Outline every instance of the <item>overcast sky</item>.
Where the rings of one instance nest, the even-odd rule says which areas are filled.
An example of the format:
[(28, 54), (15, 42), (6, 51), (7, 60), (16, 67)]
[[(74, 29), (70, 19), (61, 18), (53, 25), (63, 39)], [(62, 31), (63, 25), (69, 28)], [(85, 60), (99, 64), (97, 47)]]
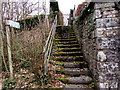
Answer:
[(68, 14), (70, 11), (70, 9), (74, 9), (74, 4), (77, 8), (77, 5), (82, 3), (82, 2), (86, 0), (56, 0), (59, 2), (59, 6), (60, 10), (64, 13), (62, 14)]
[[(70, 9), (73, 9), (75, 4), (76, 8), (77, 6), (77, 5), (82, 3), (82, 2), (86, 0), (55, 0), (58, 1), (60, 10), (61, 10), (63, 14), (68, 14), (70, 11)], [(46, 0), (47, 8), (49, 11), (49, 1), (51, 0)], [(34, 3), (37, 2), (38, 2), (38, 0), (29, 0), (29, 1)], [(24, 0), (9, 0), (12, 1), (26, 1)], [(40, 2), (44, 1), (43, 0), (39, 0), (39, 3)], [(3, 1), (5, 0), (1, 0)]]
[(69, 14), (70, 13), (70, 9), (74, 9), (74, 4), (77, 9), (77, 6), (83, 2), (84, 1), (86, 0), (57, 0), (59, 4), (59, 8), (62, 12), (63, 13), (64, 21), (64, 25), (68, 25), (68, 19), (69, 15), (64, 15), (65, 14)]
[[(70, 13), (70, 9), (74, 9), (74, 5), (75, 5), (76, 9), (78, 5), (85, 1), (86, 0), (55, 0), (58, 1), (59, 7), (59, 8), (63, 14), (69, 14)], [(49, 1), (51, 0), (46, 0), (47, 12), (49, 12)], [(67, 21), (68, 15), (64, 15), (64, 21)], [(34, 3), (37, 2), (38, 2), (38, 0), (29, 0), (29, 1)], [(23, 0), (11, 0), (14, 1), (25, 1)], [(43, 0), (39, 0), (40, 3), (42, 3)], [(35, 14), (37, 14), (37, 12), (32, 13)], [(41, 11), (41, 13), (42, 13), (42, 12)], [(67, 23), (66, 22), (66, 24), (67, 24)]]

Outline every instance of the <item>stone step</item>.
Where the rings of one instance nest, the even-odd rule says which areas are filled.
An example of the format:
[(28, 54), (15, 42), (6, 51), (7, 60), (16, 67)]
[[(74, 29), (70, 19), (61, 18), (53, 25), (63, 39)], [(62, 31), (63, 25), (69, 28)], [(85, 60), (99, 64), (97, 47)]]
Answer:
[(59, 61), (61, 62), (57, 61), (51, 60), (48, 62), (55, 65), (63, 66), (61, 67), (68, 68), (79, 68), (83, 69), (84, 68), (88, 68), (88, 65), (86, 61), (77, 61), (67, 62)]
[(80, 48), (59, 48), (55, 51), (62, 51), (67, 52), (80, 51), (82, 49)]
[(87, 62), (83, 61), (81, 62), (71, 62), (63, 63), (62, 67), (63, 66), (65, 68), (88, 68), (88, 66)]
[(56, 42), (60, 41), (64, 42), (62, 41), (75, 41), (76, 39), (77, 38), (70, 39), (72, 38), (68, 39), (55, 39)]
[(59, 78), (57, 79), (64, 83), (67, 84), (89, 84), (93, 81), (91, 77), (90, 76), (86, 76), (82, 75), (78, 77), (69, 77), (63, 78)]
[(61, 48), (71, 48), (76, 47), (76, 48), (80, 47), (79, 44), (64, 44), (66, 45), (62, 44), (58, 44), (57, 46), (56, 44), (56, 47)]
[(70, 38), (76, 38), (76, 36), (72, 35), (74, 36), (70, 36)]
[(75, 36), (75, 33), (71, 33), (70, 36)]
[(62, 68), (64, 69), (60, 69), (56, 70), (56, 74), (57, 73), (68, 75), (75, 76), (85, 75), (89, 75), (90, 72), (89, 71), (87, 68), (79, 69), (81, 68)]
[(71, 36), (66, 38), (64, 37), (56, 37), (55, 41), (56, 40), (58, 39), (59, 41), (59, 39), (62, 40), (66, 39), (64, 40), (68, 39), (66, 40), (72, 39), (76, 40), (76, 37), (75, 36)]
[(91, 85), (81, 84), (76, 85), (74, 84), (67, 84), (64, 86), (64, 90), (69, 90), (67, 89), (74, 90), (94, 90), (89, 86)]
[(55, 56), (78, 56), (83, 55), (83, 53), (78, 51), (76, 52), (56, 52), (52, 54)]
[(55, 44), (78, 44), (78, 41), (67, 41), (65, 42), (55, 42)]
[(83, 56), (58, 56), (54, 58), (54, 60), (59, 61), (67, 62), (74, 61), (84, 61), (84, 60)]

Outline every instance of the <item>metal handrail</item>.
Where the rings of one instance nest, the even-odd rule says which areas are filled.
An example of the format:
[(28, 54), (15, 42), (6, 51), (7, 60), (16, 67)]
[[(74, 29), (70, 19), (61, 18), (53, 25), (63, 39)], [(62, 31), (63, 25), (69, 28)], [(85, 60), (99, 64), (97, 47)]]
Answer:
[(53, 44), (53, 41), (55, 37), (56, 28), (57, 24), (57, 14), (52, 25), (51, 30), (48, 37), (45, 45), (43, 49), (44, 57), (44, 73), (45, 75), (48, 71), (48, 65), (51, 53)]

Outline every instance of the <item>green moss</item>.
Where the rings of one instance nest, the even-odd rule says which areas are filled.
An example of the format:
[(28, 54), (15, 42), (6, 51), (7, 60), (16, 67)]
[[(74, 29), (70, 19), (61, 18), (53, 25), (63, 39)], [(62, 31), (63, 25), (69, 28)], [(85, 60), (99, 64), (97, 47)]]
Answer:
[(8, 79), (4, 81), (2, 86), (2, 90), (4, 90), (8, 88), (12, 88), (11, 89), (16, 87), (16, 84), (18, 79), (15, 79), (11, 81), (12, 80)]
[(60, 56), (62, 54), (60, 53), (55, 53), (52, 55)]
[(56, 65), (63, 66), (63, 63), (59, 62), (60, 63), (55, 63)]
[(58, 49), (56, 50), (58, 51), (62, 51), (64, 49), (60, 48)]
[(58, 78), (58, 80), (62, 81), (60, 82), (68, 83), (70, 81), (64, 78)]
[(69, 36), (72, 38), (76, 38), (76, 36)]
[(58, 46), (56, 47), (68, 46), (73, 46), (78, 45), (79, 47), (79, 44), (69, 44), (71, 45), (67, 44), (59, 44), (55, 46)]
[(57, 25), (57, 27), (64, 27), (64, 25)]
[(59, 44), (72, 44), (79, 43), (76, 41), (72, 41), (68, 42), (70, 41), (66, 42), (57, 41), (54, 43)]
[(57, 56), (68, 55), (74, 54), (72, 55), (78, 54), (82, 54), (82, 53), (78, 51), (79, 52), (68, 52), (70, 53), (62, 52), (58, 52), (53, 54), (53, 55)]
[(60, 47), (64, 45), (62, 44), (60, 44), (55, 46)]
[(58, 69), (57, 68), (56, 73), (61, 73), (62, 75), (63, 71), (62, 69)]
[(59, 57), (56, 57), (54, 60), (58, 61), (62, 58)]
[(56, 35), (56, 39), (61, 39), (63, 37), (57, 36)]
[(95, 88), (95, 83), (93, 82), (90, 84), (88, 85), (92, 88)]
[(73, 76), (74, 78), (74, 75), (65, 75), (64, 78), (68, 77), (72, 77)]
[(57, 41), (62, 39), (55, 39)]

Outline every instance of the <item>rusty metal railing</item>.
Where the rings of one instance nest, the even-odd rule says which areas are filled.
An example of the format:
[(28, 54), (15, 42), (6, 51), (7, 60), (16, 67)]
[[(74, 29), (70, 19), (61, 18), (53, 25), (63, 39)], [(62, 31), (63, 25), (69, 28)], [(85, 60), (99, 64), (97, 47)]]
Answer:
[(48, 37), (45, 45), (43, 50), (44, 56), (44, 73), (45, 75), (48, 71), (48, 65), (51, 53), (53, 44), (53, 41), (55, 37), (56, 28), (57, 24), (57, 14), (52, 25), (51, 30)]

